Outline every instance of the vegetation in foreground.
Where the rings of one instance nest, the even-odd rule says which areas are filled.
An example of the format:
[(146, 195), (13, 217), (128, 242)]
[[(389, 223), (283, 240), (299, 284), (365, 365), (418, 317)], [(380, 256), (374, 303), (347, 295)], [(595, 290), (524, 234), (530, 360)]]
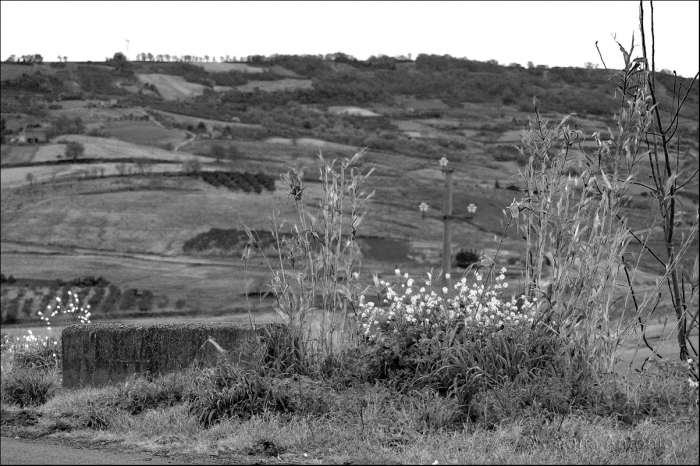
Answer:
[[(158, 451), (203, 454), (225, 461), (241, 462), (247, 455), (286, 461), (440, 463), (699, 463), (698, 420), (698, 354), (690, 335), (697, 326), (698, 275), (680, 263), (698, 234), (697, 213), (689, 235), (677, 249), (673, 240), (677, 195), (685, 184), (667, 156), (674, 128), (661, 126), (654, 93), (654, 65), (644, 56), (633, 61), (623, 47), (626, 67), (612, 78), (622, 94), (616, 132), (609, 141), (596, 134), (597, 149), (588, 155), (579, 142), (582, 135), (563, 121), (551, 128), (537, 110), (521, 148), (526, 196), (506, 209), (506, 228), (520, 226), (527, 244), (526, 286), (522, 294), (506, 295), (507, 284), (493, 257), (483, 257), (457, 279), (445, 274), (411, 277), (397, 269), (394, 283), (376, 279), (364, 287), (357, 262), (356, 238), (365, 214), (365, 202), (373, 195), (362, 191), (367, 176), (354, 166), (362, 154), (339, 162), (321, 159), (320, 174), (324, 195), (315, 213), (305, 201), (303, 171), (294, 169), (284, 177), (299, 218), (288, 237), (272, 217), (276, 260), (265, 258), (260, 235), (249, 227), (245, 261), (262, 254), (272, 273), (269, 289), (287, 326), (268, 326), (257, 370), (247, 370), (225, 362), (211, 368), (190, 368), (181, 373), (135, 378), (120, 385), (98, 389), (61, 390), (58, 340), (31, 338), (2, 342), (2, 433), (109, 441)], [(666, 239), (665, 270), (654, 292), (642, 297), (635, 295), (635, 267), (624, 260), (626, 244), (637, 239), (620, 216), (620, 201), (635, 180), (636, 166), (647, 158), (656, 168), (653, 190)], [(635, 373), (618, 374), (612, 371), (621, 342), (635, 330), (641, 333), (658, 304), (654, 296), (667, 287), (675, 320), (679, 361), (658, 360)], [(73, 295), (68, 303), (57, 302), (47, 320), (61, 310), (89, 323), (89, 310)], [(569, 166), (579, 164), (579, 175), (570, 180)], [(546, 281), (546, 262), (554, 279)], [(611, 320), (614, 311), (624, 317)]]

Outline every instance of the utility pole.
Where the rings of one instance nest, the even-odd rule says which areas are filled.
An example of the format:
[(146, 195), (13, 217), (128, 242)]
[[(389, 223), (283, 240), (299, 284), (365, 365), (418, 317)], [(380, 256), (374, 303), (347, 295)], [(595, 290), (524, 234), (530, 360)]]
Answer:
[[(451, 269), (452, 237), (452, 224), (453, 220), (471, 220), (476, 212), (477, 208), (475, 204), (470, 203), (467, 208), (467, 215), (453, 215), (453, 197), (452, 180), (453, 170), (447, 167), (448, 160), (443, 156), (439, 162), (443, 173), (445, 176), (445, 193), (442, 218), (444, 225), (442, 263), (442, 270), (440, 276), (441, 287), (447, 286), (447, 280), (445, 275), (450, 273)], [(426, 217), (429, 207), (427, 203), (423, 202), (418, 206), (423, 219)], [(433, 218), (440, 218), (435, 216), (430, 215)]]
[(441, 287), (445, 287), (447, 284), (446, 274), (449, 274), (451, 269), (452, 232), (452, 176), (453, 170), (447, 167), (447, 160), (444, 156), (440, 161), (440, 165), (445, 176), (445, 192), (443, 212), (444, 231), (443, 240), (442, 271), (440, 276), (441, 280)]

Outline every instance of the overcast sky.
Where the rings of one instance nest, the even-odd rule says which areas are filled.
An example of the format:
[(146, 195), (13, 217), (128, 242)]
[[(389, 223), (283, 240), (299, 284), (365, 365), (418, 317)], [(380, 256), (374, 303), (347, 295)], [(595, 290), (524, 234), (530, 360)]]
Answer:
[[(69, 61), (100, 61), (120, 50), (132, 59), (139, 53), (209, 56), (234, 56), (282, 54), (326, 54), (340, 51), (364, 60), (371, 55), (445, 54), (483, 61), (494, 59), (503, 64), (517, 62), (524, 66), (529, 62), (551, 66), (583, 66), (586, 61), (602, 65), (594, 43), (598, 41), (607, 66), (618, 68), (623, 60), (611, 33), (628, 49), (634, 32), (636, 45), (641, 45), (638, 23), (639, 3), (631, 1), (581, 2), (436, 2), (241, 2), (143, 2), (73, 2), (1, 1), (0, 55), (3, 61), (11, 55), (41, 54), (46, 61), (55, 61), (58, 55), (67, 56)], [(700, 51), (699, 1), (659, 1), (654, 3), (657, 69), (676, 70), (681, 76), (692, 77), (698, 71)], [(651, 15), (649, 4), (645, 2), (646, 19)]]

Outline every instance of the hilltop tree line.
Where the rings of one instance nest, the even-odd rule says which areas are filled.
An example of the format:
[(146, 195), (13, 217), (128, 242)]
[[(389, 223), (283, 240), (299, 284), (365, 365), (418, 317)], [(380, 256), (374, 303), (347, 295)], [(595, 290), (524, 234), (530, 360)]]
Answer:
[(34, 54), (22, 55), (18, 57), (13, 54), (8, 57), (4, 62), (11, 63), (23, 63), (30, 64), (35, 63), (39, 64), (43, 63), (43, 59), (42, 55), (38, 54)]
[[(363, 105), (373, 103), (394, 104), (395, 95), (412, 95), (420, 99), (439, 99), (451, 108), (460, 108), (463, 103), (493, 103), (515, 106), (530, 112), (532, 96), (547, 104), (547, 111), (602, 115), (614, 113), (618, 108), (603, 70), (588, 62), (583, 68), (554, 68), (528, 63), (527, 68), (514, 63), (507, 67), (501, 66), (495, 59), (484, 62), (442, 55), (419, 54), (413, 61), (406, 57), (389, 57), (381, 55), (362, 61), (343, 53), (323, 55), (280, 55), (244, 57), (247, 62), (263, 66), (263, 73), (225, 72), (210, 72), (188, 61), (197, 62), (192, 56), (156, 55), (151, 63), (149, 54), (145, 54), (146, 62), (130, 62), (120, 51), (107, 61), (116, 68), (108, 70), (82, 64), (70, 72), (70, 78), (76, 80), (85, 94), (100, 95), (123, 95), (128, 102), (147, 102), (149, 106), (202, 118), (224, 119), (239, 118), (241, 122), (256, 123), (250, 110), (257, 108), (266, 112), (292, 104), (327, 105)], [(136, 83), (135, 71), (179, 75), (188, 81), (205, 85), (211, 89), (215, 86), (236, 87), (254, 81), (282, 79), (290, 76), (275, 72), (277, 66), (293, 72), (303, 79), (312, 79), (312, 88), (297, 89), (275, 92), (207, 91), (202, 95), (185, 103), (165, 102), (158, 96), (135, 94), (113, 84), (117, 81)], [(68, 71), (60, 70), (54, 76), (34, 73), (3, 81), (3, 87), (56, 95), (75, 93), (64, 86)], [(698, 83), (694, 82), (682, 116), (693, 119), (698, 119)], [(679, 85), (685, 90), (693, 81), (660, 72), (656, 80), (669, 90)], [(354, 67), (349, 71), (340, 71), (333, 67), (333, 63), (343, 63)]]

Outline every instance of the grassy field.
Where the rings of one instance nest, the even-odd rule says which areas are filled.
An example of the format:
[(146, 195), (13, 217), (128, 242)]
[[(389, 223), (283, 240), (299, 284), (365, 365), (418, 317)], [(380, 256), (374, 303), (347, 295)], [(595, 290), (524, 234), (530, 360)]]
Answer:
[[(166, 100), (181, 100), (201, 95), (206, 87), (201, 84), (193, 83), (186, 81), (183, 77), (179, 76), (159, 74), (138, 74), (137, 77), (141, 83), (154, 85), (158, 90), (161, 97)], [(231, 89), (223, 86), (216, 86), (215, 90), (220, 91), (230, 90)]]
[(268, 92), (302, 89), (313, 89), (312, 82), (311, 80), (284, 78), (286, 79), (282, 79), (271, 81), (249, 81), (246, 85), (237, 86), (237, 89), (242, 92), (253, 92), (257, 89), (261, 91)]
[(238, 72), (255, 74), (265, 72), (265, 68), (254, 66), (249, 65), (244, 63), (196, 63), (195, 65), (205, 69), (207, 71), (216, 73), (233, 71)]
[(289, 91), (297, 89), (313, 89), (310, 79), (297, 79), (285, 78), (283, 79), (278, 79), (274, 81), (251, 81), (241, 86), (235, 88), (242, 92), (253, 92), (257, 89), (264, 92)]
[(110, 122), (103, 124), (102, 129), (106, 135), (119, 140), (139, 145), (152, 146), (162, 145), (170, 143), (174, 145), (187, 139), (187, 133), (179, 130), (164, 128), (150, 121), (121, 121), (117, 122)]
[(0, 67), (0, 79), (2, 81), (15, 79), (25, 74), (31, 75), (39, 72), (43, 74), (55, 74), (56, 70), (47, 65), (32, 64), (30, 65), (24, 65), (8, 63), (3, 63), (2, 67)]
[(261, 125), (257, 125), (234, 122), (230, 122), (219, 120), (204, 119), (160, 110), (153, 110), (153, 112), (163, 115), (169, 119), (180, 124), (197, 126), (201, 122), (205, 124), (208, 128), (212, 128), (228, 126), (235, 128), (252, 129), (261, 130), (265, 128)]

